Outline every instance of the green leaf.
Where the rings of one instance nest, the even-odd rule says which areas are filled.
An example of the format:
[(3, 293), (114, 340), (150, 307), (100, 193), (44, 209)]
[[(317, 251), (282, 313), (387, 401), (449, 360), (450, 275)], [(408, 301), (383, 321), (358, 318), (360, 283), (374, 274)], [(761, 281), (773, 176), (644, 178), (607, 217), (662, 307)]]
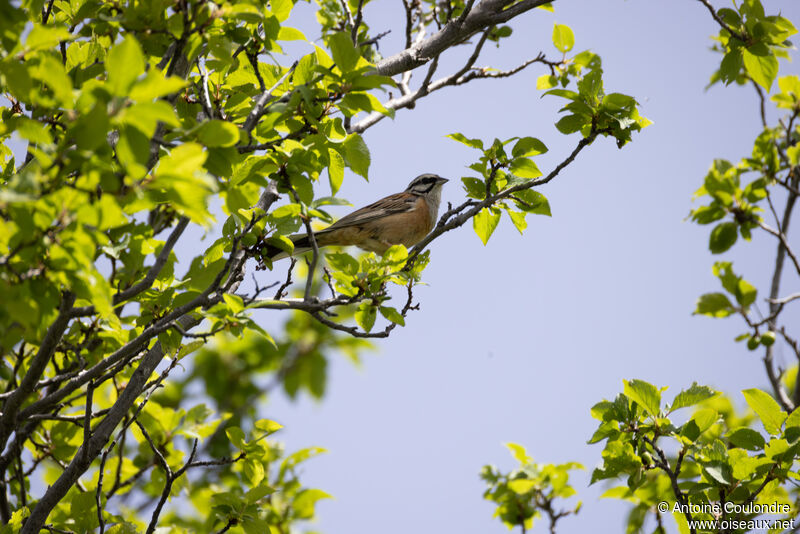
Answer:
[(69, 108), (73, 107), (72, 87), (72, 83), (64, 67), (60, 62), (49, 56), (45, 56), (40, 62), (38, 69), (38, 78), (45, 82), (52, 91), (55, 98), (62, 107)]
[(573, 114), (562, 117), (556, 124), (557, 129), (564, 134), (569, 134), (580, 131), (588, 122), (587, 118)]
[(709, 248), (712, 253), (717, 254), (724, 252), (731, 248), (736, 241), (738, 236), (738, 225), (734, 222), (725, 222), (717, 225), (712, 231), (710, 235)]
[(401, 326), (405, 326), (405, 321), (403, 316), (395, 308), (391, 307), (387, 307), (381, 306), (379, 309), (381, 314), (388, 320), (392, 322)]
[(288, 217), (296, 217), (300, 215), (302, 209), (300, 205), (296, 203), (291, 203), (279, 207), (272, 211), (270, 215), (274, 218), (277, 219)]
[(202, 169), (202, 166), (206, 159), (206, 155), (201, 146), (194, 143), (184, 143), (172, 149), (168, 155), (161, 158), (157, 170), (159, 174), (189, 178), (193, 177), (196, 172)]
[(124, 125), (120, 130), (119, 139), (116, 145), (116, 155), (128, 174), (133, 178), (138, 179), (142, 178), (147, 172), (145, 165), (149, 159), (150, 141), (147, 136), (138, 129), (131, 126)]
[(266, 474), (263, 463), (259, 459), (245, 458), (243, 465), (243, 472), (251, 487), (257, 487), (264, 479)]
[(489, 208), (483, 208), (480, 212), (473, 217), (473, 226), (474, 230), (485, 246), (487, 243), (498, 224), (500, 219), (500, 212)]
[(369, 150), (362, 137), (358, 134), (354, 133), (349, 135), (343, 143), (346, 159), (349, 167), (357, 174), (368, 179), (368, 172), (371, 160)]
[(533, 137), (523, 137), (518, 140), (512, 149), (512, 158), (528, 157), (546, 153), (548, 149), (544, 143), (538, 139)]
[(343, 32), (339, 32), (329, 36), (328, 44), (331, 49), (334, 61), (341, 71), (346, 73), (354, 69), (360, 57), (358, 50), (354, 46), (349, 33)]
[(542, 215), (551, 216), (551, 212), (548, 200), (544, 195), (532, 189), (526, 189), (516, 192), (511, 196), (517, 208), (524, 212)]
[(725, 217), (726, 211), (721, 207), (717, 205), (713, 205), (709, 206), (702, 206), (692, 211), (692, 220), (701, 225), (709, 224)]
[(559, 79), (555, 76), (550, 74), (542, 74), (537, 79), (536, 86), (537, 90), (546, 90), (556, 86)]
[(230, 442), (236, 447), (241, 450), (246, 447), (246, 441), (244, 432), (238, 427), (230, 427), (226, 429), (226, 434)]
[(314, 507), (317, 501), (324, 499), (331, 499), (332, 497), (323, 491), (318, 489), (305, 489), (297, 493), (291, 506), (294, 510), (295, 515), (300, 518), (307, 519), (314, 517)]
[(266, 484), (261, 484), (248, 491), (244, 496), (244, 499), (247, 504), (253, 504), (260, 500), (264, 497), (273, 493), (276, 491), (275, 489)]
[(687, 390), (683, 390), (677, 394), (670, 408), (670, 412), (686, 407), (692, 406), (713, 397), (719, 394), (707, 386), (700, 386), (695, 382)]
[(105, 104), (98, 103), (87, 113), (80, 116), (73, 131), (75, 136), (76, 144), (79, 148), (87, 150), (93, 150), (107, 142), (107, 135), (109, 128), (109, 118), (107, 113)]
[(541, 176), (542, 173), (534, 162), (527, 158), (521, 157), (513, 160), (509, 168), (509, 170), (512, 174), (521, 178), (532, 179)]
[(514, 457), (519, 463), (523, 465), (528, 464), (532, 462), (532, 458), (528, 455), (526, 450), (523, 446), (512, 442), (510, 442), (505, 444), (510, 451)]
[(696, 308), (694, 313), (713, 317), (722, 318), (731, 315), (734, 311), (733, 306), (727, 296), (721, 292), (703, 294), (697, 301)]
[(635, 379), (629, 381), (623, 380), (624, 386), (624, 395), (635, 402), (652, 416), (658, 417), (660, 410), (661, 395), (657, 388), (651, 384), (641, 380)]
[(30, 511), (28, 507), (21, 507), (13, 512), (10, 520), (8, 524), (12, 530), (9, 532), (17, 532), (21, 529), (23, 521), (30, 516)]
[(769, 92), (772, 84), (778, 72), (778, 60), (772, 52), (760, 50), (757, 46), (742, 49), (744, 66), (749, 76), (759, 85)]
[(703, 470), (708, 476), (708, 477), (717, 482), (724, 485), (728, 485), (732, 482), (730, 478), (726, 472), (727, 470), (721, 465), (716, 465), (711, 464), (704, 466)]
[(364, 302), (359, 307), (355, 314), (356, 323), (366, 332), (370, 332), (374, 325), (377, 313), (376, 308), (368, 302)]
[(514, 225), (521, 235), (527, 227), (526, 214), (525, 212), (519, 212), (513, 211), (509, 209), (506, 212)]
[(175, 127), (179, 127), (180, 123), (176, 117), (173, 107), (163, 100), (151, 102), (144, 102), (135, 104), (127, 108), (119, 115), (121, 122), (133, 126), (142, 132), (148, 139), (152, 137), (157, 127), (159, 122)]
[(715, 410), (710, 408), (705, 408), (696, 411), (692, 416), (690, 421), (694, 422), (699, 433), (703, 433), (716, 423), (719, 417), (719, 413)]
[(244, 305), (242, 297), (232, 294), (224, 293), (223, 296), (224, 301), (225, 301), (232, 313), (237, 314), (244, 310)]
[(602, 103), (607, 110), (614, 111), (630, 111), (635, 107), (636, 101), (633, 97), (619, 93), (612, 93), (604, 96)]
[(296, 41), (294, 40), (309, 41), (306, 37), (303, 32), (298, 29), (290, 27), (284, 26), (280, 28), (277, 39), (284, 41)]
[(228, 147), (236, 145), (239, 140), (239, 130), (237, 126), (229, 122), (215, 119), (204, 122), (197, 130), (197, 137), (200, 142), (207, 147)]
[(167, 79), (158, 69), (150, 69), (145, 76), (145, 77), (135, 83), (129, 95), (132, 100), (139, 102), (148, 102), (160, 97), (175, 93), (187, 85), (186, 81), (176, 76), (172, 76)]
[(785, 426), (787, 429), (792, 427), (796, 428), (800, 428), (800, 408), (795, 408), (788, 417), (785, 422)]
[(328, 153), (330, 162), (328, 168), (330, 186), (333, 196), (337, 193), (343, 183), (345, 162), (343, 157), (336, 150), (329, 148)]
[(512, 490), (515, 494), (519, 495), (523, 495), (528, 493), (534, 489), (537, 485), (536, 481), (528, 479), (515, 479), (508, 482), (508, 488)]
[(545, 92), (542, 96), (551, 95), (558, 96), (564, 98), (574, 101), (580, 99), (580, 95), (576, 92), (571, 90), (559, 88), (557, 89), (553, 89)]
[(266, 419), (259, 419), (254, 424), (254, 428), (269, 435), (283, 428), (283, 425), (274, 421)]
[(747, 308), (755, 301), (757, 294), (757, 290), (754, 286), (744, 279), (740, 279), (738, 282), (737, 292), (735, 294), (737, 301), (743, 308)]
[(759, 417), (766, 431), (771, 435), (780, 435), (782, 425), (788, 416), (781, 408), (771, 395), (759, 389), (748, 389), (742, 391), (747, 403)]
[(383, 262), (387, 264), (402, 265), (408, 257), (408, 249), (402, 244), (390, 246), (382, 255)]
[(25, 41), (25, 50), (30, 51), (46, 50), (53, 48), (61, 42), (71, 38), (71, 34), (66, 27), (43, 26), (37, 23), (33, 25)]
[(447, 137), (457, 141), (470, 147), (478, 149), (483, 151), (483, 141), (480, 139), (471, 139), (466, 137), (460, 133), (453, 133), (446, 136)]
[(765, 445), (765, 441), (762, 435), (758, 432), (749, 428), (743, 427), (730, 431), (727, 435), (728, 440), (736, 446), (745, 449), (753, 451), (762, 450)]
[(558, 50), (564, 53), (568, 52), (574, 47), (574, 34), (569, 26), (556, 24), (555, 23), (552, 37), (553, 43)]
[(116, 96), (126, 96), (134, 82), (145, 70), (145, 59), (140, 44), (132, 35), (128, 34), (125, 39), (113, 47), (107, 55), (105, 63), (108, 73), (108, 86), (112, 94)]
[(295, 3), (291, 0), (270, 0), (270, 10), (279, 22), (283, 22), (288, 19)]

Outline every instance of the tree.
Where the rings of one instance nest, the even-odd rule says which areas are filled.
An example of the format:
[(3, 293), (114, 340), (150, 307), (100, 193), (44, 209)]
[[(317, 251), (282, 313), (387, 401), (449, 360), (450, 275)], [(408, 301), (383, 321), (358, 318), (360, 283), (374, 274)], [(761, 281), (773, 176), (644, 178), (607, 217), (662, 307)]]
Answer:
[[(770, 391), (750, 387), (741, 393), (750, 410), (744, 414), (736, 410), (738, 396), (729, 396), (695, 382), (666, 403), (662, 400), (664, 389), (639, 379), (623, 380), (623, 391), (614, 399), (600, 401), (590, 411), (600, 423), (589, 444), (604, 442), (601, 465), (592, 472), (592, 482), (607, 481), (613, 484), (603, 495), (633, 503), (627, 522), (628, 532), (665, 532), (675, 524), (680, 532), (748, 532), (768, 529), (772, 532), (797, 532), (798, 504), (797, 466), (800, 459), (800, 387), (797, 363), (788, 369), (779, 368), (773, 355), (780, 344), (800, 363), (797, 335), (785, 314), (787, 306), (800, 296), (781, 289), (800, 278), (800, 265), (788, 237), (800, 183), (797, 117), (800, 113), (800, 77), (779, 75), (779, 59), (789, 59), (790, 39), (797, 31), (791, 21), (779, 15), (768, 15), (758, 0), (716, 10), (707, 0), (700, 0), (720, 28), (713, 48), (722, 55), (718, 70), (711, 75), (711, 83), (752, 85), (762, 128), (754, 140), (752, 152), (736, 163), (716, 158), (694, 198), (703, 204), (691, 211), (691, 220), (699, 225), (712, 225), (707, 246), (713, 255), (725, 253), (740, 240), (750, 241), (754, 232), (763, 232), (776, 240), (769, 286), (761, 291), (734, 271), (732, 261), (715, 261), (712, 271), (723, 290), (699, 296), (694, 314), (715, 318), (740, 317), (746, 330), (735, 341), (747, 343), (747, 349), (760, 353)], [(489, 486), (484, 497), (497, 503), (497, 514), (508, 526), (519, 526), (524, 533), (538, 516), (548, 517), (552, 532), (558, 520), (574, 511), (563, 507), (558, 500), (574, 494), (566, 472), (578, 465), (536, 465), (518, 445), (509, 444), (521, 467), (507, 474), (487, 466), (481, 474)], [(784, 116), (771, 123), (768, 105)], [(693, 408), (691, 415), (680, 415), (686, 408)]]
[[(287, 532), (294, 523), (312, 517), (322, 491), (302, 487), (295, 467), (320, 451), (312, 448), (286, 455), (270, 437), (281, 425), (255, 416), (250, 402), (259, 386), (250, 375), (269, 370), (290, 394), (305, 388), (318, 397), (324, 390), (325, 350), (332, 347), (357, 354), (365, 338), (386, 337), (415, 307), (413, 290), (430, 258), (427, 247), (439, 236), (470, 221), (479, 237), (486, 243), (504, 211), (521, 232), (528, 214), (550, 214), (546, 198), (535, 190), (552, 180), (598, 137), (613, 137), (621, 148), (646, 124), (632, 96), (604, 91), (600, 57), (588, 51), (570, 55), (574, 43), (571, 29), (556, 24), (552, 41), (560, 54), (551, 60), (543, 52), (509, 72), (475, 67), (486, 42), (502, 43), (513, 31), (505, 23), (534, 8), (553, 9), (545, 0), (405, 3), (405, 49), (384, 59), (375, 48), (382, 35), (372, 33), (364, 17), (365, 2), (317, 2), (322, 43), (289, 65), (274, 59), (283, 42), (308, 39), (287, 23), (294, 5), (291, 1), (216, 3), (204, 1), (102, 3), (94, 1), (12, 3), (2, 0), (0, 82), (9, 105), (3, 109), (0, 261), (3, 368), (0, 516), (8, 532), (154, 531), (159, 524), (192, 531)], [(278, 269), (261, 253), (268, 245), (292, 250), (287, 235), (304, 228), (311, 235), (314, 221), (331, 222), (325, 207), (334, 203), (346, 169), (367, 178), (371, 158), (362, 134), (377, 122), (436, 90), (484, 78), (504, 78), (535, 64), (545, 68), (538, 87), (566, 101), (558, 129), (580, 135), (573, 151), (544, 175), (531, 158), (548, 149), (534, 136), (485, 142), (455, 133), (452, 138), (479, 151), (472, 178), (463, 179), (467, 200), (445, 211), (433, 232), (411, 251), (395, 246), (381, 257), (330, 253), (324, 275), (319, 275), (320, 252), (314, 247), (305, 266), (292, 263), (272, 299), (262, 296), (275, 287), (243, 284), (249, 269)], [(222, 237), (192, 258), (176, 258), (175, 243), (213, 223), (216, 197), (222, 200)], [(250, 318), (250, 309), (281, 309), (287, 314), (286, 331), (273, 337)], [(468, 60), (455, 71), (437, 78), (440, 55), (460, 46), (470, 50)], [(245, 345), (254, 356), (219, 368), (227, 343)], [(198, 381), (219, 410), (187, 403)], [(193, 365), (193, 375), (183, 383), (167, 380), (176, 365)], [(167, 507), (167, 499), (186, 488), (185, 506)], [(13, 135), (26, 142), (21, 163), (11, 146)], [(321, 196), (319, 180), (326, 172), (333, 196)], [(412, 90), (412, 70), (425, 66), (422, 82)], [(222, 345), (189, 357), (214, 338)], [(296, 297), (290, 296), (295, 275), (303, 278)], [(387, 324), (374, 331), (379, 313)], [(380, 100), (388, 89), (401, 95)]]

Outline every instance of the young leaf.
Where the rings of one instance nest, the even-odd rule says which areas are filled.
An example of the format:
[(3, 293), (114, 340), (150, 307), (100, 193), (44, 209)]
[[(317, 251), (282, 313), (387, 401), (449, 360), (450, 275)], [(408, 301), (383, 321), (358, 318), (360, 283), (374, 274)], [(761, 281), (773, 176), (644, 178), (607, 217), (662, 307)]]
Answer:
[(381, 306), (379, 309), (381, 314), (388, 320), (401, 326), (405, 326), (405, 321), (403, 316), (395, 308), (391, 307), (387, 307)]
[(564, 53), (568, 52), (574, 47), (574, 34), (569, 26), (556, 24), (555, 23), (552, 37), (553, 43), (558, 50)]
[(375, 323), (376, 315), (376, 308), (368, 302), (364, 302), (359, 307), (355, 314), (355, 319), (358, 325), (366, 332), (370, 332)]
[(753, 409), (761, 420), (766, 431), (771, 435), (780, 435), (781, 431), (781, 427), (788, 416), (781, 408), (771, 395), (759, 389), (747, 389), (742, 392), (748, 405)]
[(473, 217), (473, 226), (474, 230), (485, 246), (487, 244), (492, 234), (497, 226), (500, 219), (500, 212), (485, 208)]
[(749, 428), (743, 427), (730, 431), (727, 436), (728, 440), (736, 446), (745, 449), (753, 451), (762, 450), (765, 445), (765, 441), (762, 435), (758, 432)]
[(669, 411), (672, 412), (678, 409), (694, 405), (717, 395), (717, 392), (706, 386), (699, 386), (695, 381), (691, 387), (677, 394), (671, 406)]
[(352, 134), (347, 137), (343, 144), (348, 165), (355, 173), (365, 178), (368, 178), (368, 172), (371, 160), (368, 147), (359, 134)]
[(629, 381), (623, 380), (624, 386), (624, 395), (638, 404), (652, 416), (657, 417), (660, 411), (661, 395), (657, 388), (651, 384), (641, 380), (635, 379)]
[(722, 293), (717, 292), (702, 295), (698, 300), (696, 305), (695, 314), (706, 315), (719, 318), (726, 317), (732, 314), (734, 310), (730, 301), (726, 295)]
[(116, 96), (122, 96), (126, 95), (128, 91), (140, 74), (144, 73), (145, 65), (145, 59), (139, 43), (132, 35), (128, 35), (125, 39), (113, 47), (109, 52), (106, 58), (105, 64), (108, 71), (108, 83), (110, 91)]
[(774, 54), (765, 48), (767, 47), (760, 43), (761, 47), (757, 45), (743, 50), (743, 60), (746, 71), (751, 78), (768, 92), (770, 91), (771, 85), (777, 74), (779, 66), (778, 61)]
[(734, 222), (725, 222), (717, 225), (712, 231), (710, 235), (709, 248), (712, 253), (717, 254), (724, 252), (731, 248), (736, 242), (738, 235), (738, 225)]

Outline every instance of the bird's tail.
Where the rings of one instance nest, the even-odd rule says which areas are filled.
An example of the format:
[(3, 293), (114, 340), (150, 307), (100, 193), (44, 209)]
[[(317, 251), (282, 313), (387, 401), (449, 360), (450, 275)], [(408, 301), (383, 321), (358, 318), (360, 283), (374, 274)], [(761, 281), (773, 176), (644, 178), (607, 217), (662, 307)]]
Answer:
[[(288, 237), (294, 243), (294, 251), (290, 254), (285, 250), (273, 245), (267, 245), (264, 256), (268, 258), (273, 262), (290, 256), (298, 256), (306, 252), (311, 251), (313, 247), (307, 234), (296, 234)], [(319, 248), (326, 245), (324, 238), (326, 232), (323, 230), (314, 234)]]

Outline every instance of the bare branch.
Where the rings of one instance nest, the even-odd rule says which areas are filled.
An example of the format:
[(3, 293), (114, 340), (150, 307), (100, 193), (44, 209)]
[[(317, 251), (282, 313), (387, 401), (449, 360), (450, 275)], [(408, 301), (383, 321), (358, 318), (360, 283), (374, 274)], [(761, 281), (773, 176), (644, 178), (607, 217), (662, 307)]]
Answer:
[[(417, 100), (433, 92), (448, 86), (458, 86), (475, 79), (502, 78), (514, 75), (534, 63), (540, 63), (551, 66), (559, 63), (548, 61), (542, 53), (537, 56), (512, 69), (504, 71), (492, 71), (488, 69), (476, 69), (470, 70), (477, 59), (480, 49), (485, 41), (485, 37), (482, 37), (473, 54), (465, 65), (460, 70), (453, 74), (431, 82), (426, 78), (427, 83), (423, 83), (421, 87), (413, 92), (408, 92), (408, 84), (401, 81), (399, 85), (403, 94), (397, 98), (393, 98), (383, 103), (385, 109), (395, 110), (414, 107)], [(371, 113), (348, 129), (349, 132), (362, 133), (367, 129), (383, 119), (387, 115), (377, 111)], [(428, 71), (429, 75), (436, 69), (438, 57), (434, 59), (432, 70)]]
[(468, 0), (466, 4), (462, 13), (458, 19), (456, 23), (460, 25), (464, 24), (467, 17), (470, 13), (474, 4), (474, 0)]
[(774, 299), (770, 298), (766, 299), (769, 303), (773, 304), (784, 305), (790, 302), (795, 300), (800, 299), (800, 293), (797, 293), (781, 298)]
[(413, 9), (412, 5), (411, 0), (402, 0), (404, 6), (406, 17), (405, 33), (406, 39), (405, 48), (407, 49), (411, 47), (412, 42), (413, 20)]
[[(351, 35), (352, 42), (355, 44), (357, 43), (358, 30), (362, 22), (363, 18), (363, 8), (364, 0), (359, 0), (359, 3), (355, 17), (355, 19), (352, 26)], [(348, 0), (344, 0), (345, 3)]]
[[(693, 523), (693, 517), (689, 509), (687, 495), (679, 488), (678, 473), (678, 469), (674, 470), (670, 467), (669, 461), (664, 452), (661, 448), (657, 446), (656, 441), (646, 436), (642, 436), (642, 439), (650, 445), (657, 457), (654, 462), (657, 467), (664, 471), (670, 480), (671, 485), (675, 498), (680, 504), (684, 515), (690, 526), (690, 532), (696, 534), (696, 529), (691, 526)], [(678, 466), (679, 467), (686, 450), (682, 450), (680, 454)]]
[(793, 263), (798, 274), (800, 275), (800, 262), (790, 247), (787, 239), (785, 233), (774, 229), (761, 221), (757, 221), (757, 224), (764, 230), (778, 239), (780, 243), (779, 247), (782, 247), (786, 254), (788, 254)]
[[(474, 34), (494, 25), (505, 22), (518, 15), (550, 2), (550, 0), (523, 0), (516, 3), (512, 0), (484, 0), (457, 20), (451, 21), (442, 29), (427, 39), (413, 45), (400, 52), (382, 60), (376, 66), (376, 73), (391, 76), (416, 68), (426, 63), (452, 46), (464, 41)], [(408, 32), (408, 8), (407, 10), (407, 36)]]
[[(126, 301), (149, 289), (153, 284), (168, 260), (171, 252), (189, 223), (189, 218), (184, 216), (179, 219), (177, 224), (164, 244), (155, 261), (143, 279), (132, 286), (114, 295), (112, 304), (117, 305)], [(77, 317), (93, 315), (96, 312), (93, 306), (86, 306), (88, 307), (74, 308), (71, 313), (71, 317)]]
[(273, 298), (275, 300), (279, 300), (283, 298), (285, 290), (291, 285), (292, 281), (292, 273), (297, 261), (294, 257), (290, 257), (290, 265), (287, 271), (287, 276), (285, 281), (278, 289)]
[(209, 91), (209, 84), (208, 73), (205, 67), (200, 64), (199, 57), (196, 61), (197, 67), (201, 74), (202, 90), (199, 96), (206, 115), (210, 119), (214, 119), (215, 117), (212, 103), (211, 102)]
[[(354, 22), (352, 13), (349, 7), (348, 0), (340, 0), (340, 3), (346, 18), (345, 22), (348, 28), (350, 28), (352, 33), (352, 29), (354, 26)], [(352, 39), (355, 44), (355, 36), (353, 35)]]

